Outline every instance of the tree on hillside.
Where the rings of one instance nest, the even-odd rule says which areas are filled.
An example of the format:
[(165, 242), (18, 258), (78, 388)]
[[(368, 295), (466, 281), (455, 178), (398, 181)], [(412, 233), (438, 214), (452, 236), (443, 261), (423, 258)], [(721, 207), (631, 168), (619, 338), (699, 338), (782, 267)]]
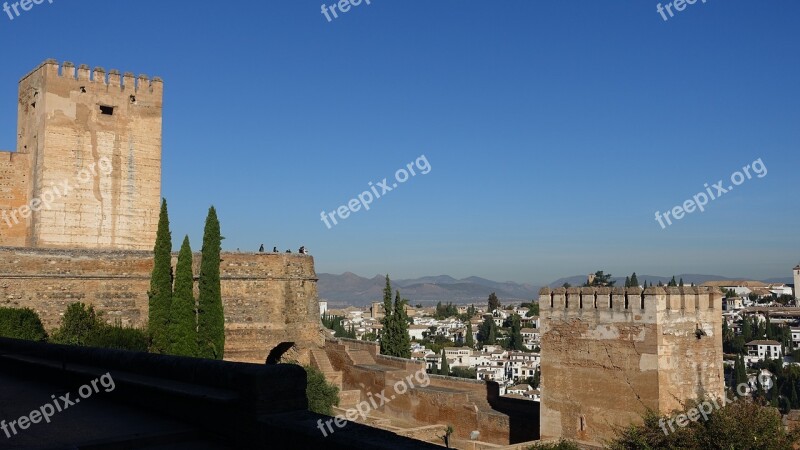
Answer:
[(380, 338), (380, 353), (385, 355), (403, 358), (410, 358), (411, 354), (410, 345), (410, 338), (408, 332), (408, 317), (405, 310), (406, 300), (401, 298), (399, 290), (396, 291), (396, 296), (393, 304), (392, 301), (392, 289), (388, 274), (386, 277), (386, 285), (384, 291), (384, 307), (385, 313), (382, 321), (383, 329)]
[(499, 300), (494, 291), (489, 295), (488, 302), (488, 312), (492, 312), (498, 309), (500, 309), (501, 305)]
[(199, 277), (198, 318), (198, 356), (213, 359), (223, 359), (225, 339), (224, 328), (224, 314), (221, 295), (220, 272), (221, 232), (215, 208), (211, 206), (209, 210), (205, 225), (202, 248), (202, 254)]
[(491, 316), (487, 316), (484, 321), (479, 328), (478, 340), (484, 345), (494, 345), (496, 342), (496, 324)]
[(446, 357), (445, 351), (446, 350), (442, 349), (441, 354), (441, 361), (439, 373), (440, 375), (449, 376), (450, 370), (448, 361)]
[(154, 251), (154, 263), (151, 275), (150, 286), (148, 293), (149, 304), (148, 317), (148, 330), (151, 340), (151, 353), (167, 353), (169, 349), (169, 332), (168, 328), (172, 297), (172, 284), (173, 278), (171, 262), (171, 255), (172, 245), (166, 199), (162, 199)]
[(193, 292), (192, 254), (188, 236), (185, 236), (179, 254), (176, 267), (175, 284), (170, 312), (169, 329), (170, 346), (169, 353), (173, 355), (197, 357), (197, 324), (196, 303)]
[(520, 317), (516, 314), (512, 315), (511, 328), (511, 333), (510, 338), (508, 342), (508, 349), (513, 350), (521, 351), (526, 349), (523, 343), (523, 339), (521, 335)]
[(594, 274), (591, 284), (588, 280), (584, 285), (586, 287), (611, 287), (616, 283), (611, 279), (613, 275), (609, 274), (605, 274), (604, 271), (598, 271)]
[(474, 349), (474, 344), (475, 346), (472, 327), (471, 322), (467, 321), (466, 328), (466, 335), (465, 342), (466, 346), (470, 348), (470, 349)]

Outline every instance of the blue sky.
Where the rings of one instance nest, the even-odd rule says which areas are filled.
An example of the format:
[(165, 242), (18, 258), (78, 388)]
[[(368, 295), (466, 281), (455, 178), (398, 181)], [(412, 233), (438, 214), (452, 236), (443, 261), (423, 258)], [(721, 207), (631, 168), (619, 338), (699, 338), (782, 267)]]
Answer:
[[(800, 259), (799, 221), (800, 117), (800, 3), (793, 1), (710, 0), (692, 5), (665, 22), (656, 11), (657, 2), (398, 0), (371, 0), (328, 22), (321, 13), (319, 0), (207, 2), (55, 0), (35, 6), (12, 21), (0, 14), (0, 36), (4, 45), (0, 90), (0, 149), (15, 149), (17, 81), (47, 57), (164, 78), (163, 195), (168, 198), (175, 246), (187, 232), (197, 249), (208, 205), (217, 206), (227, 249), (292, 248), (305, 244), (316, 258), (317, 272), (389, 273), (395, 278), (442, 274), (541, 283), (560, 277), (596, 271), (665, 275), (694, 272), (760, 278), (789, 275)], [(655, 212), (670, 210), (717, 181), (761, 158), (769, 174), (748, 181), (663, 230), (655, 219)], [(424, 154), (432, 167), (330, 229), (319, 218), (383, 179)]]

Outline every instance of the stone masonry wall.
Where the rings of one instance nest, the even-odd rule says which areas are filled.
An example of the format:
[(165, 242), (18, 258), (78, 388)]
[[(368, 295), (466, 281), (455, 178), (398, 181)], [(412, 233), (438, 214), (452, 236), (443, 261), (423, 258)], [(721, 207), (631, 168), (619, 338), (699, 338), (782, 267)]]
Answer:
[(26, 246), (29, 221), (19, 214), (20, 208), (28, 203), (29, 175), (29, 154), (14, 152), (0, 152), (0, 244), (15, 246)]
[[(469, 440), (472, 431), (480, 431), (480, 441), (504, 445), (511, 443), (516, 433), (512, 426), (512, 417), (490, 406), (487, 384), (483, 381), (428, 375), (430, 383), (425, 387), (413, 376), (420, 370), (425, 371), (425, 364), (421, 362), (378, 355), (378, 344), (347, 339), (327, 339), (325, 343), (325, 350), (334, 369), (342, 372), (343, 388), (347, 390), (361, 390), (361, 402), (380, 392), (391, 400), (377, 410), (402, 423), (426, 425), (437, 424), (454, 426), (456, 439)], [(375, 364), (354, 364), (347, 352), (362, 351), (374, 356)], [(532, 428), (539, 428), (536, 420), (524, 421), (515, 421), (514, 426)], [(402, 386), (409, 387), (408, 376), (412, 376), (414, 387), (406, 391)], [(524, 403), (523, 407), (534, 407), (533, 402), (515, 400)], [(395, 391), (398, 386), (403, 392)], [(538, 437), (538, 429), (533, 431)]]
[[(39, 314), (48, 330), (56, 328), (68, 304), (79, 301), (93, 305), (105, 314), (107, 321), (142, 327), (146, 325), (148, 306), (147, 294), (152, 266), (152, 252), (133, 251), (62, 250), (0, 247), (0, 306), (33, 308)], [(225, 356), (227, 360), (263, 363), (270, 350), (281, 342), (295, 342), (298, 350), (291, 356), (308, 363), (307, 349), (322, 346), (314, 264), (313, 257), (296, 254), (282, 254), (222, 253), (221, 284), (226, 326), (226, 341)], [(194, 274), (198, 275), (200, 253), (194, 255)]]
[(541, 376), (542, 380), (541, 439), (565, 438), (598, 445), (613, 436), (615, 427), (641, 421), (641, 415), (648, 409), (669, 413), (683, 402), (705, 395), (719, 396), (723, 394), (721, 327), (721, 296), (703, 288), (670, 288), (669, 294), (664, 288), (649, 288), (644, 292), (639, 288), (575, 288), (541, 289), (540, 298), (542, 333)]
[(107, 74), (102, 68), (75, 67), (70, 63), (59, 64), (49, 59), (24, 77), (19, 83), (18, 134), (17, 153), (28, 155), (29, 167), (14, 166), (15, 177), (26, 176), (29, 182), (23, 184), (16, 178), (6, 179), (0, 175), (0, 192), (14, 190), (14, 200), (17, 204), (26, 190), (25, 200), (47, 203), (46, 207), (36, 206), (24, 225), (25, 242), (20, 243), (18, 236), (0, 233), (0, 246), (22, 245), (32, 247), (150, 250), (154, 242), (159, 210), (161, 178), (161, 140), (163, 83), (157, 78), (151, 80), (144, 75), (122, 74), (113, 69)]

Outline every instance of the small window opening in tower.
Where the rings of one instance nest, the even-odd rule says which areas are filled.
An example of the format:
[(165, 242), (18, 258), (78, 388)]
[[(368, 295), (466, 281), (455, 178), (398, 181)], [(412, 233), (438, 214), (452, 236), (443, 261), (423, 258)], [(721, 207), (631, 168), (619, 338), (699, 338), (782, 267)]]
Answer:
[(80, 88), (80, 92), (82, 93), (86, 93), (86, 89), (85, 86), (81, 86)]
[(35, 101), (31, 103), (31, 105), (34, 109), (36, 107), (36, 103)]
[(114, 111), (114, 107), (112, 106), (108, 106), (100, 105), (100, 110), (101, 114), (106, 115), (113, 115)]
[(137, 103), (136, 102), (136, 97), (133, 95), (131, 95), (130, 98), (130, 102), (133, 104)]

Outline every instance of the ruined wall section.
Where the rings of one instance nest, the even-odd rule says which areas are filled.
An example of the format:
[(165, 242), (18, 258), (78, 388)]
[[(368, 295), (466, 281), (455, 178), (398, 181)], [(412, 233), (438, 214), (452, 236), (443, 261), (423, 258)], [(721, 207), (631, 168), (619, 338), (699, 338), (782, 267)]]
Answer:
[(30, 185), (30, 177), (29, 154), (14, 152), (0, 152), (0, 246), (25, 246), (28, 238), (29, 218), (23, 217), (22, 212), (24, 212), (23, 206), (27, 205)]
[[(104, 312), (107, 322), (119, 321), (125, 325), (145, 327), (148, 314), (148, 292), (153, 261), (151, 252), (136, 251), (61, 250), (0, 247), (0, 306), (32, 308), (39, 314), (49, 332), (59, 325), (61, 317), (69, 304), (79, 301), (92, 305)], [(295, 342), (297, 348), (293, 354), (300, 362), (308, 362), (307, 349), (321, 347), (319, 312), (313, 257), (296, 254), (270, 254), (222, 253), (221, 286), (225, 316), (226, 342), (225, 357), (229, 360), (263, 363), (270, 350), (282, 342)], [(196, 253), (193, 261), (195, 277), (199, 274), (200, 253)]]
[[(163, 83), (159, 80), (112, 70), (107, 74), (102, 68), (89, 69), (85, 64), (77, 69), (69, 62), (60, 65), (49, 59), (20, 81), (20, 145), (32, 154), (32, 181), (31, 198), (55, 197), (50, 206), (32, 214), (29, 245), (35, 247), (66, 248), (108, 248), (132, 250), (151, 250), (155, 238), (160, 200), (162, 101)], [(69, 193), (64, 193), (64, 183), (70, 184)]]
[(648, 409), (669, 413), (683, 401), (692, 400), (703, 394), (721, 396), (724, 389), (722, 377), (721, 298), (704, 288), (671, 288), (669, 292), (662, 288), (649, 288), (645, 291), (636, 288), (574, 288), (542, 289), (539, 300), (542, 326), (542, 377), (541, 438), (567, 438), (586, 443), (598, 444), (614, 436), (614, 427), (641, 421), (641, 414)]

